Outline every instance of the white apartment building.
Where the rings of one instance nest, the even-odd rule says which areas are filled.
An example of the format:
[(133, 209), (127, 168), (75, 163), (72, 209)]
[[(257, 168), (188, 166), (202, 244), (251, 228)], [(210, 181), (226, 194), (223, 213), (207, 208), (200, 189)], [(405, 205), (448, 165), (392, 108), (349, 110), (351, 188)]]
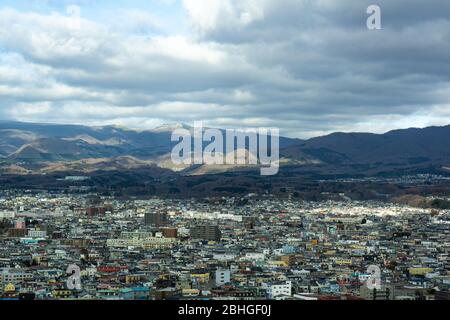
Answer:
[(1, 212), (0, 213), (0, 219), (11, 219), (15, 218), (15, 212), (11, 211), (7, 212), (9, 211), (3, 211)]
[(15, 283), (20, 283), (27, 280), (31, 280), (33, 279), (33, 275), (32, 273), (28, 273), (21, 270), (15, 269), (3, 269), (0, 273), (0, 283), (6, 284), (10, 283), (17, 284)]
[(278, 283), (268, 284), (267, 287), (267, 294), (269, 299), (274, 299), (279, 296), (291, 296), (292, 294), (292, 283), (291, 281), (287, 281), (284, 283)]
[(220, 286), (230, 282), (231, 278), (231, 275), (230, 270), (226, 269), (217, 269), (215, 275), (215, 282), (217, 286)]
[(32, 229), (28, 230), (28, 237), (33, 238), (43, 238), (47, 237), (47, 231), (43, 230)]
[(174, 238), (152, 237), (148, 238), (140, 239), (136, 238), (126, 239), (107, 239), (107, 246), (110, 247), (128, 248), (129, 247), (140, 247), (148, 249), (151, 248), (170, 248), (178, 241)]

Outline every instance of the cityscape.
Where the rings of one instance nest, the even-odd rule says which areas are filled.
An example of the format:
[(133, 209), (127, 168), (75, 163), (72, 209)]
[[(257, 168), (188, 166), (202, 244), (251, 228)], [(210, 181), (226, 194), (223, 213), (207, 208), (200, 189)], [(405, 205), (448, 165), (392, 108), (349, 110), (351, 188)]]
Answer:
[[(198, 199), (119, 199), (91, 194), (73, 194), (32, 191), (4, 190), (0, 196), (1, 238), (0, 263), (1, 299), (26, 299), (175, 300), (430, 300), (449, 299), (450, 210), (433, 210), (373, 201), (332, 201), (310, 202), (249, 194), (242, 197), (221, 197)], [(370, 266), (377, 268), (378, 283), (372, 287), (367, 283), (373, 276)], [(74, 266), (78, 273), (69, 273), (68, 266)]]

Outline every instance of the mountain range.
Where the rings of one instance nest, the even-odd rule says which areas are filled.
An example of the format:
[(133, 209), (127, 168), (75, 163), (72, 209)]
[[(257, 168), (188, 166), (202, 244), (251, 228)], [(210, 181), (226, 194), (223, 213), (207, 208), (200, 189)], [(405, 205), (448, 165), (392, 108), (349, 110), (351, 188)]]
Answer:
[[(174, 124), (166, 125), (150, 130), (135, 130), (114, 126), (93, 127), (78, 125), (28, 123), (10, 121), (0, 121), (0, 166), (2, 174), (19, 174), (61, 172), (86, 172), (148, 168), (162, 168), (188, 175), (199, 175), (232, 171), (253, 170), (254, 166), (239, 166), (235, 165), (219, 166), (198, 165), (194, 166), (174, 166), (170, 160), (170, 153), (175, 143), (171, 141), (172, 130), (176, 128), (192, 129), (184, 124)], [(360, 133), (335, 133), (306, 140), (280, 137), (280, 162), (282, 169), (292, 172), (301, 171), (309, 171), (324, 174), (344, 173), (369, 175), (381, 172), (433, 167), (445, 171), (450, 165), (450, 125), (441, 127), (413, 128), (391, 131), (384, 134)]]

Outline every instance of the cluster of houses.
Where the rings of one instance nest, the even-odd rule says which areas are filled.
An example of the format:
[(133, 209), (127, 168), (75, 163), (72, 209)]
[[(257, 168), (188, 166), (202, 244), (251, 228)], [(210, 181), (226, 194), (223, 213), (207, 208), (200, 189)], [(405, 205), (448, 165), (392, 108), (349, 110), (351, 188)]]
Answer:
[(449, 256), (450, 242), (450, 212), (443, 210), (438, 212), (384, 203), (370, 202), (305, 202), (254, 195), (240, 197), (197, 199), (119, 199), (85, 195), (10, 191), (0, 195), (0, 299), (114, 299), (121, 300), (198, 299), (204, 300), (219, 299), (242, 300), (267, 299), (290, 300), (348, 300), (353, 299), (386, 300), (449, 300), (450, 274)]

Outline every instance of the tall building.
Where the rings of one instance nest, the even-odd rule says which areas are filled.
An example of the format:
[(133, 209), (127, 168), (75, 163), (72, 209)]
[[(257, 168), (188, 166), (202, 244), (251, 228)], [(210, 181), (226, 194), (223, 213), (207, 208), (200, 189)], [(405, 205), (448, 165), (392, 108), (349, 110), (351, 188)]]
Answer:
[(201, 225), (193, 227), (190, 230), (190, 236), (194, 239), (199, 239), (213, 241), (219, 241), (221, 237), (221, 232), (218, 226), (214, 225)]
[(90, 217), (93, 217), (99, 215), (105, 215), (107, 210), (106, 211), (106, 207), (90, 207), (86, 208), (86, 215)]
[(217, 286), (221, 286), (226, 284), (230, 282), (231, 277), (230, 274), (230, 270), (226, 269), (217, 269), (216, 272), (215, 277), (215, 281)]
[(366, 285), (362, 285), (360, 288), (360, 296), (366, 300), (393, 300), (394, 298), (393, 291), (394, 291), (392, 287), (382, 285), (380, 289), (369, 289)]
[(24, 229), (26, 228), (26, 224), (25, 219), (21, 218), (20, 218), (15, 221), (15, 229)]
[(177, 228), (164, 228), (160, 229), (162, 233), (165, 238), (177, 238), (178, 234), (178, 232)]
[(158, 227), (165, 225), (167, 222), (167, 215), (166, 213), (154, 212), (146, 212), (145, 215), (144, 219), (145, 225), (153, 226)]

